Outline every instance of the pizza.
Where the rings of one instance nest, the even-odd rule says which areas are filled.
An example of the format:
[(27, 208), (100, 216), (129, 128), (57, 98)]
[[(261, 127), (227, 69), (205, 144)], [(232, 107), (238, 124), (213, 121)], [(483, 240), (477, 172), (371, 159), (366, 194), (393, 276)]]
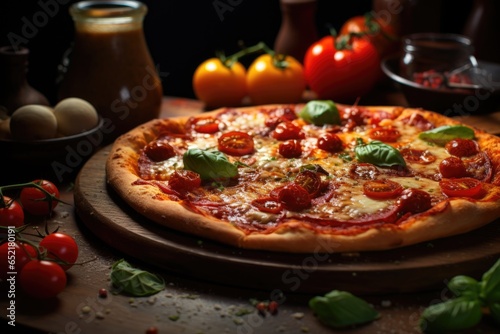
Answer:
[(199, 238), (205, 238), (234, 247), (295, 253), (320, 252), (354, 252), (391, 249), (468, 232), (495, 221), (500, 215), (500, 138), (470, 127), (437, 113), (425, 110), (392, 106), (351, 106), (316, 100), (304, 104), (255, 106), (236, 108), (223, 108), (193, 116), (152, 120), (119, 137), (112, 146), (106, 165), (107, 183), (126, 203), (152, 223)]

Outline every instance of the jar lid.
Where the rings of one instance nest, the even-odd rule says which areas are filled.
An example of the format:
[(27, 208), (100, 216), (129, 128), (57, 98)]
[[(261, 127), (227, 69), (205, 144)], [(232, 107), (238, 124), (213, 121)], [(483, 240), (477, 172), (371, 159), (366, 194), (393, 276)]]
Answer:
[(90, 21), (94, 23), (113, 24), (130, 23), (136, 21), (142, 21), (147, 11), (147, 6), (139, 1), (125, 0), (113, 0), (109, 1), (84, 1), (75, 3), (71, 6), (69, 11), (75, 22)]

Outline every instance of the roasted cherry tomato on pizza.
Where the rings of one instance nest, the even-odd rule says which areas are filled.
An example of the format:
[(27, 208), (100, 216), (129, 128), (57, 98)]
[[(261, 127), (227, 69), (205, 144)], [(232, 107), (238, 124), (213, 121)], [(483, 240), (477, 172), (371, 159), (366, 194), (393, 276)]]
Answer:
[(451, 179), (444, 179), (439, 182), (439, 186), (444, 194), (450, 197), (476, 197), (481, 193), (482, 189), (482, 183), (478, 180), (473, 178), (463, 177), (465, 178)]
[(306, 87), (306, 83), (302, 64), (291, 56), (264, 54), (254, 60), (248, 69), (247, 74), (247, 83), (248, 93), (252, 104), (257, 105), (276, 103), (296, 103), (300, 102)]
[[(13, 199), (3, 195), (3, 202), (0, 202), (0, 222), (0, 226), (4, 226), (6, 227), (10, 226), (19, 227), (24, 224), (24, 213), (23, 209), (19, 203)], [(0, 201), (2, 200), (0, 196)]]
[(46, 180), (36, 180), (32, 182), (45, 190), (49, 195), (48, 195), (41, 190), (35, 187), (26, 187), (22, 189), (20, 195), (19, 199), (22, 205), (24, 210), (29, 213), (36, 216), (46, 215), (50, 214), (57, 205), (60, 194), (58, 189), (56, 185), (50, 181)]
[(248, 133), (240, 131), (231, 131), (221, 135), (218, 140), (218, 149), (222, 152), (234, 156), (241, 156), (249, 154), (254, 151), (254, 144), (253, 139)]
[(210, 58), (199, 65), (195, 71), (192, 82), (194, 91), (198, 99), (204, 102), (209, 107), (233, 106), (237, 106), (241, 105), (243, 98), (247, 95), (246, 76), (246, 71), (244, 66), (240, 62), (224, 61), (218, 58)]
[(386, 179), (380, 179), (378, 180), (374, 180), (366, 181), (363, 186), (363, 190), (365, 195), (371, 198), (378, 199), (385, 199), (394, 198), (399, 195), (403, 191), (403, 187), (399, 183)]
[(380, 57), (374, 45), (366, 38), (350, 37), (349, 35), (339, 36), (340, 37), (327, 36), (310, 46), (306, 53), (304, 60), (304, 70), (307, 83), (312, 91), (316, 93), (319, 99), (329, 99), (346, 103), (352, 103), (357, 98), (369, 92), (375, 85), (379, 77)]

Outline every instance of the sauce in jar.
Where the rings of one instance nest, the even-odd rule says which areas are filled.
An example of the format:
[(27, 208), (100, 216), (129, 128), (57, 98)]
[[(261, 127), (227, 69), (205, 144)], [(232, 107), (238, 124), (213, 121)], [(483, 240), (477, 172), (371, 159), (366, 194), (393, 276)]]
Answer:
[(110, 131), (105, 135), (111, 140), (133, 128), (158, 116), (161, 107), (162, 95), (162, 86), (145, 41), (142, 25), (142, 21), (147, 10), (144, 4), (133, 1), (88, 1), (74, 4), (70, 10), (76, 29), (74, 48), (70, 56), (69, 66), (59, 89), (59, 98), (78, 97), (89, 101), (103, 118), (111, 121)]

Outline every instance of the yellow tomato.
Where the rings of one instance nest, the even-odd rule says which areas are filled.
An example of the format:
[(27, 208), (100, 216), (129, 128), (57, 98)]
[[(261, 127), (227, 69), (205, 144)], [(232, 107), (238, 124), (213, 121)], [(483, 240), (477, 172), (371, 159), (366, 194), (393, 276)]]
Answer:
[(225, 66), (219, 58), (211, 58), (199, 65), (195, 71), (193, 78), (193, 87), (195, 94), (199, 100), (203, 101), (208, 107), (237, 106), (241, 105), (243, 98), (247, 95), (246, 82), (246, 71), (243, 65), (239, 62), (235, 62), (229, 67)]
[(275, 60), (270, 54), (264, 54), (255, 59), (248, 69), (247, 76), (247, 85), (248, 93), (252, 103), (256, 105), (260, 104), (281, 103), (296, 103), (301, 101), (306, 85), (302, 64), (294, 58), (288, 55), (284, 60), (281, 60), (283, 67), (279, 67), (274, 64)]

